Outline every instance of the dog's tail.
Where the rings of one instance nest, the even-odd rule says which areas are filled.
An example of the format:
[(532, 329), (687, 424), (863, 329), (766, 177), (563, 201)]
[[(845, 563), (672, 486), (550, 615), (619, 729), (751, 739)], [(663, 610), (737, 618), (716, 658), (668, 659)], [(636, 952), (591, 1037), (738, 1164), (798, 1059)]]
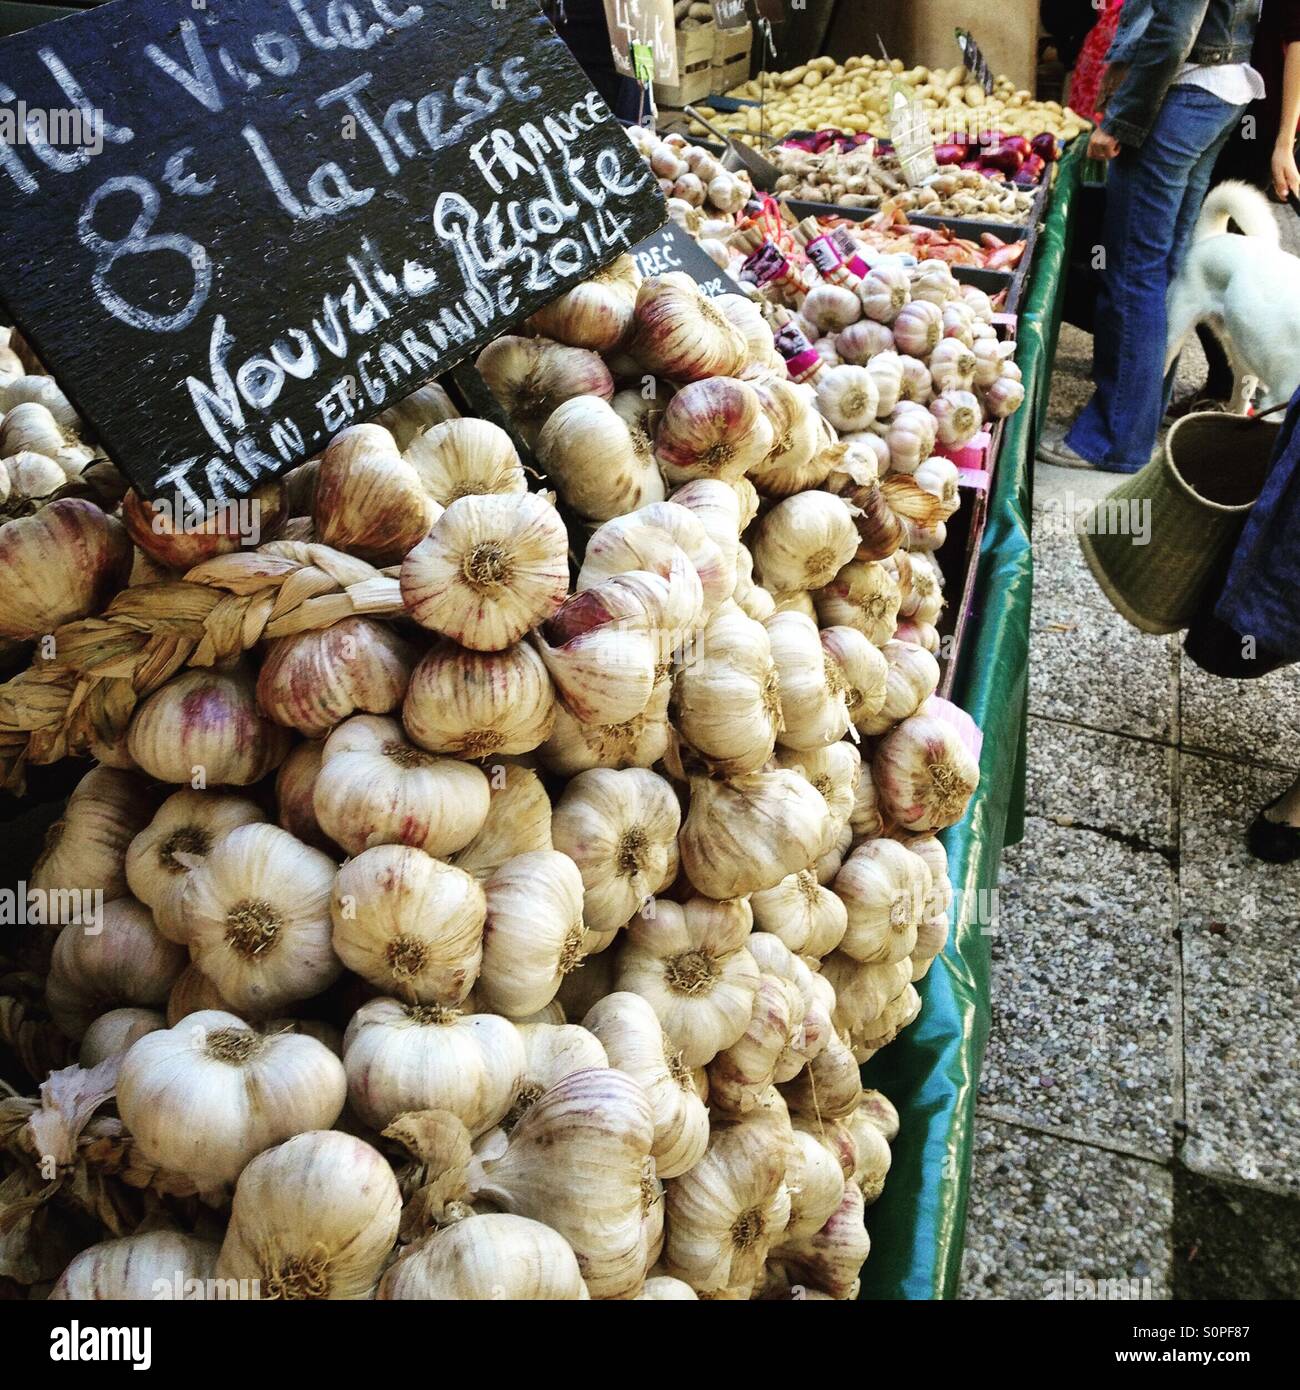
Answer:
[(1231, 180), (1219, 184), (1210, 192), (1202, 208), (1195, 231), (1195, 241), (1226, 233), (1230, 221), (1235, 223), (1247, 236), (1266, 240), (1275, 245), (1279, 243), (1279, 230), (1267, 198), (1257, 189), (1243, 181)]

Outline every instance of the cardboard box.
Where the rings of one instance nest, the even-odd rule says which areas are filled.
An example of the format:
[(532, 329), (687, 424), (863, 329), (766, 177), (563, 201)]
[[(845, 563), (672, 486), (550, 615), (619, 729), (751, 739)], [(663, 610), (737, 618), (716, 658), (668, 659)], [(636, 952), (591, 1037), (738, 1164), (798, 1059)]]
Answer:
[(713, 89), (713, 71), (712, 66), (716, 45), (716, 26), (710, 22), (694, 28), (676, 30), (678, 81), (674, 84), (655, 81), (654, 88), (656, 104), (662, 107), (680, 107), (702, 101)]

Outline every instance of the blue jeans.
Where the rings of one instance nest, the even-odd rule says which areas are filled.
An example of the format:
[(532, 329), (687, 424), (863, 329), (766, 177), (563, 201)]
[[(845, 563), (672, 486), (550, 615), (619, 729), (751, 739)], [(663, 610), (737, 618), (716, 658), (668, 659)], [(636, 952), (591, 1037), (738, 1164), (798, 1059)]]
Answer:
[(1092, 464), (1116, 472), (1135, 472), (1150, 460), (1167, 402), (1164, 378), (1167, 292), (1187, 252), (1216, 161), (1244, 110), (1192, 85), (1171, 87), (1152, 131), (1139, 149), (1124, 149), (1110, 165), (1102, 249), (1105, 256), (1097, 307), (1093, 375), (1095, 394), (1066, 437), (1069, 445)]

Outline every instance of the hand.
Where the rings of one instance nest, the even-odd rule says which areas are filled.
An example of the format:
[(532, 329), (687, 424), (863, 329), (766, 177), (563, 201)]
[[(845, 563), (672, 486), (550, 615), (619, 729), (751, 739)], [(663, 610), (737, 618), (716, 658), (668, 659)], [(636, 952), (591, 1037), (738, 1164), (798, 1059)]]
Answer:
[(1279, 199), (1285, 201), (1289, 194), (1300, 196), (1300, 171), (1297, 167), (1294, 149), (1290, 144), (1276, 146), (1274, 150), (1271, 163), (1273, 187)]
[(1090, 138), (1087, 152), (1089, 158), (1106, 161), (1115, 158), (1120, 152), (1120, 146), (1117, 140), (1099, 127), (1093, 130)]

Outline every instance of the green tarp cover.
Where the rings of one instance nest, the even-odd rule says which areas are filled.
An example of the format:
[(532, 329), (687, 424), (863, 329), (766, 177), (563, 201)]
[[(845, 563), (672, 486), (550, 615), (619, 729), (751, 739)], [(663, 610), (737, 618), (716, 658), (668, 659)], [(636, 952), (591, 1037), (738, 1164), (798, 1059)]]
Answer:
[(873, 1249), (862, 1273), (862, 1298), (925, 1299), (955, 1297), (959, 1280), (971, 1163), (977, 1085), (989, 1029), (990, 932), (996, 929), (996, 890), (1002, 848), (1022, 838), (1028, 658), (1032, 592), (1032, 554), (1028, 523), (1033, 453), (1042, 428), (1064, 293), (1071, 206), (1083, 160), (1083, 142), (1077, 142), (1060, 167), (1016, 336), (1027, 401), (1004, 429), (977, 578), (976, 628), (965, 640), (953, 697), (984, 730), (980, 784), (965, 819), (943, 835), (955, 890), (950, 941), (918, 989), (924, 1004), (918, 1020), (863, 1068), (864, 1085), (884, 1091), (900, 1111), (901, 1126), (883, 1196), (866, 1214)]

